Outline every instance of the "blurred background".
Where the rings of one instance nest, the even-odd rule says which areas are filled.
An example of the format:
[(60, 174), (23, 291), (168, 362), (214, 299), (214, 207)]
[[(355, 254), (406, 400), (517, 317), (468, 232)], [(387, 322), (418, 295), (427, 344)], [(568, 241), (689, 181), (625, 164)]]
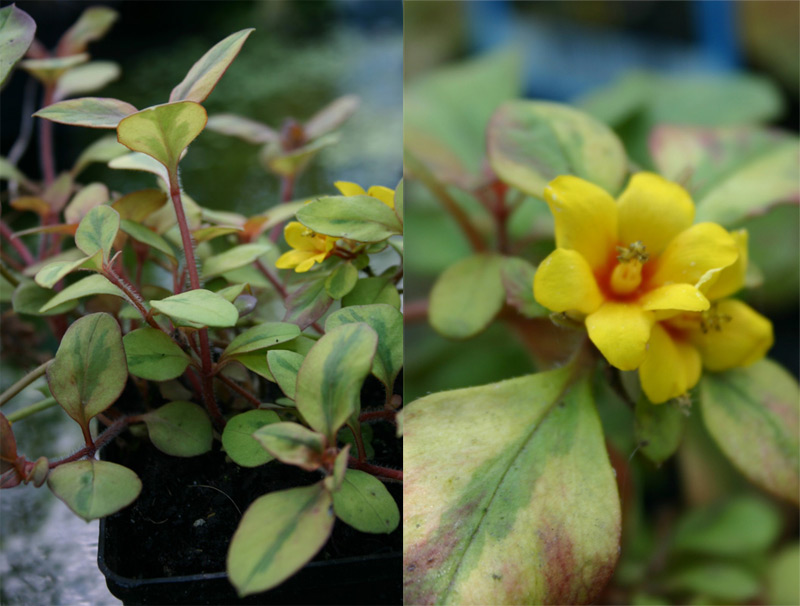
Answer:
[[(166, 102), (173, 87), (211, 46), (238, 29), (257, 28), (205, 104), (209, 114), (235, 113), (279, 129), (287, 117), (304, 121), (338, 97), (354, 93), (362, 99), (358, 111), (340, 128), (340, 142), (319, 152), (296, 185), (295, 197), (333, 192), (336, 179), (395, 187), (402, 173), (402, 4), (398, 1), (317, 1), (156, 2), (120, 0), (95, 2), (73, 1), (17, 2), (38, 24), (36, 37), (50, 49), (89, 6), (108, 5), (121, 15), (106, 37), (88, 47), (93, 59), (119, 63), (121, 77), (91, 96), (115, 97), (141, 108)], [(37, 490), (30, 486), (0, 492), (0, 603), (11, 606), (47, 604), (80, 605), (120, 603), (107, 590), (96, 563), (97, 522), (86, 524), (74, 515), (46, 489)], [(280, 180), (264, 170), (258, 160), (259, 146), (206, 130), (200, 135), (181, 164), (182, 182), (188, 194), (204, 207), (255, 214), (279, 202)], [(0, 155), (6, 157), (26, 127), (33, 127), (29, 143), (18, 167), (33, 179), (40, 179), (35, 122), (28, 118), (41, 101), (41, 88), (19, 69), (1, 93)], [(83, 444), (79, 428), (57, 407), (15, 426), (20, 451), (30, 456), (44, 455), (55, 458), (71, 453)], [(110, 132), (55, 124), (56, 170), (67, 170), (86, 146)], [(81, 174), (80, 182), (102, 181), (121, 194), (154, 185), (151, 175), (94, 165)], [(30, 355), (33, 345), (4, 339), (0, 390), (5, 389), (22, 374), (12, 363), (26, 349)], [(34, 386), (3, 409), (7, 413), (41, 399)], [(5, 197), (3, 219), (21, 228)], [(39, 343), (39, 347), (55, 351), (56, 342)], [(7, 330), (12, 320), (9, 316), (2, 321)]]

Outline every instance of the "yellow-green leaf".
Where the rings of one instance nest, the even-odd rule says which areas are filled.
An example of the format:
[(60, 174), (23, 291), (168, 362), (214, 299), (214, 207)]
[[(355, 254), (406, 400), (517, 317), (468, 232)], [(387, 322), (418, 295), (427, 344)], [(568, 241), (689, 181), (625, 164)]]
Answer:
[(409, 404), (404, 410), (404, 550), (405, 604), (577, 604), (592, 603), (612, 574), (618, 556), (621, 518), (618, 490), (606, 450), (602, 429), (586, 379), (569, 386), (573, 370), (568, 367), (493, 384), (432, 394)]
[(94, 128), (114, 129), (124, 118), (139, 111), (131, 104), (112, 98), (87, 97), (57, 102), (36, 112), (34, 116), (59, 123)]
[(300, 335), (300, 328), (294, 324), (279, 322), (264, 322), (245, 331), (234, 338), (223, 352), (223, 356), (229, 356), (261, 350), (292, 340)]
[(275, 350), (267, 353), (266, 360), (270, 373), (273, 379), (289, 399), (294, 400), (296, 396), (297, 375), (305, 357), (301, 354), (296, 352), (283, 350)]
[(194, 64), (181, 83), (176, 86), (171, 92), (169, 100), (173, 102), (187, 100), (199, 103), (205, 100), (215, 87), (222, 76), (236, 57), (247, 38), (255, 29), (249, 28), (230, 35), (218, 43), (207, 52)]
[(119, 17), (118, 12), (106, 6), (92, 6), (83, 11), (79, 18), (63, 35), (59, 41), (56, 52), (60, 56), (70, 55), (85, 51), (89, 43), (102, 38)]
[(207, 115), (205, 109), (197, 103), (189, 101), (181, 101), (147, 108), (123, 119), (117, 127), (118, 141), (133, 151), (143, 153), (153, 158), (163, 165), (170, 172), (175, 171), (182, 153), (188, 146), (202, 131), (205, 126)]
[(102, 88), (109, 83), (119, 78), (121, 70), (118, 64), (110, 61), (94, 61), (72, 68), (59, 78), (54, 95), (56, 101), (80, 94), (92, 93)]
[(95, 273), (72, 284), (56, 294), (44, 305), (39, 309), (40, 313), (45, 313), (52, 310), (65, 303), (88, 296), (104, 294), (125, 298), (124, 293), (116, 286), (103, 276)]
[(270, 493), (256, 500), (245, 512), (230, 544), (227, 560), (227, 571), (230, 579), (241, 597), (269, 589), (279, 584), (306, 564), (326, 542), (330, 534), (334, 520), (331, 495), (321, 483), (310, 486)]
[(166, 454), (183, 457), (197, 456), (211, 450), (213, 439), (213, 432), (211, 422), (205, 410), (196, 404), (185, 401), (173, 401), (152, 412), (146, 414), (143, 418), (147, 426), (149, 436), (154, 446)]
[(89, 257), (91, 257), (102, 251), (103, 262), (108, 262), (113, 244), (120, 227), (120, 217), (118, 212), (110, 206), (103, 205), (92, 208), (81, 220), (75, 235), (75, 242), (78, 248)]
[(344, 480), (339, 490), (333, 494), (334, 508), (337, 517), (349, 525), (362, 532), (377, 533), (390, 533), (399, 525), (400, 515), (397, 504), (382, 482), (370, 474), (354, 469), (347, 469)]
[(350, 416), (360, 411), (360, 392), (363, 382), (370, 370), (377, 346), (378, 337), (374, 330), (364, 323), (340, 325), (325, 334), (309, 351), (298, 373), (296, 396), (297, 408), (311, 427), (322, 433), (332, 442), (338, 430)]
[(317, 199), (297, 210), (297, 219), (315, 232), (332, 236), (350, 239), (361, 242), (380, 242), (393, 235), (402, 234), (403, 227), (393, 210), (377, 199), (365, 195), (363, 196), (330, 196)]
[(151, 302), (152, 307), (176, 321), (184, 325), (193, 326), (224, 327), (234, 326), (238, 320), (238, 311), (234, 305), (218, 294), (204, 289), (195, 289), (159, 300), (155, 300)]
[(173, 379), (183, 374), (192, 359), (171, 338), (162, 331), (151, 327), (143, 327), (128, 333), (123, 337), (123, 341), (129, 372), (133, 375), (149, 380), (162, 381)]
[(273, 459), (272, 455), (264, 449), (261, 445), (253, 436), (254, 432), (267, 425), (280, 422), (280, 418), (274, 411), (266, 410), (250, 410), (232, 417), (226, 424), (221, 437), (223, 447), (227, 455), (238, 465), (245, 467), (255, 467), (265, 464)]
[(62, 339), (54, 359), (47, 369), (47, 379), (52, 395), (71, 417), (83, 427), (87, 427), (89, 420), (113, 404), (121, 394), (127, 380), (128, 374), (120, 327), (111, 315), (104, 313), (95, 313), (83, 317), (71, 324)]
[(283, 463), (297, 466), (307, 471), (314, 471), (322, 465), (322, 458), (325, 448), (325, 437), (320, 433), (313, 431), (298, 423), (282, 422), (267, 425), (255, 431), (252, 436), (262, 447), (274, 457)]
[(274, 249), (274, 245), (253, 243), (249, 243), (236, 246), (216, 255), (207, 258), (203, 263), (202, 274), (205, 278), (209, 278), (220, 275), (229, 271), (248, 265), (256, 260), (261, 256)]
[(51, 491), (75, 513), (86, 521), (97, 519), (110, 515), (129, 505), (138, 497), (142, 487), (141, 482), (135, 472), (121, 465), (109, 462), (91, 459), (65, 463), (51, 470), (47, 482)]
[(13, 5), (0, 9), (0, 88), (4, 85), (13, 67), (25, 54), (33, 40), (36, 29), (36, 22), (24, 11)]

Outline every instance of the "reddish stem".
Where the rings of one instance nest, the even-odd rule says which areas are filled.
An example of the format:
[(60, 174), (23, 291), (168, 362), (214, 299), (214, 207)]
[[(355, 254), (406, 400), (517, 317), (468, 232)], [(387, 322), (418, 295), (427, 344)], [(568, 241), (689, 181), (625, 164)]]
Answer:
[(379, 410), (377, 411), (370, 411), (361, 413), (359, 417), (359, 422), (366, 422), (374, 420), (386, 420), (395, 423), (396, 411), (392, 410)]
[[(40, 162), (44, 178), (45, 188), (53, 183), (55, 179), (55, 167), (53, 151), (53, 123), (49, 120), (41, 120), (39, 126), (39, 140)], [(55, 86), (51, 84), (44, 86), (44, 94), (42, 106), (44, 108), (52, 104), (55, 91)]]
[(427, 319), (429, 307), (429, 300), (418, 300), (404, 303), (403, 314), (404, 322), (407, 324), (414, 322), (419, 322), (424, 321)]
[(285, 287), (275, 275), (259, 260), (256, 261), (256, 266), (274, 287), (284, 301), (288, 298), (288, 293)]
[(382, 479), (392, 480), (402, 482), (403, 480), (403, 471), (374, 465), (364, 462), (362, 462), (352, 456), (348, 458), (349, 467), (363, 471)]
[(254, 395), (242, 387), (232, 380), (220, 373), (219, 373), (214, 376), (232, 390), (250, 402), (255, 408), (259, 408), (261, 404), (260, 400)]
[(4, 221), (0, 220), (0, 233), (18, 253), (24, 262), (28, 265), (33, 265), (35, 260), (32, 254), (22, 242), (19, 238), (16, 237), (11, 229)]

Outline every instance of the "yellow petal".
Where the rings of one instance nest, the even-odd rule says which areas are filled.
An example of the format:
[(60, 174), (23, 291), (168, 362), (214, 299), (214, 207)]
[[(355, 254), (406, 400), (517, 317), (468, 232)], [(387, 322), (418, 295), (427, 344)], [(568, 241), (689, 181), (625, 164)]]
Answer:
[(652, 328), (647, 354), (639, 369), (639, 375), (643, 391), (650, 401), (655, 404), (661, 403), (685, 393), (698, 382), (701, 374), (701, 361), (699, 352), (689, 343), (674, 338), (657, 322)]
[(733, 264), (738, 257), (738, 247), (732, 236), (722, 227), (713, 223), (699, 223), (682, 232), (669, 243), (660, 257), (654, 261), (657, 265), (654, 273), (650, 280), (650, 284), (656, 286), (675, 283), (686, 283), (696, 285), (707, 272), (727, 267)]
[(354, 183), (343, 181), (338, 181), (333, 184), (344, 196), (366, 195), (365, 189)]
[(748, 232), (745, 230), (739, 230), (730, 233), (736, 243), (739, 255), (735, 263), (723, 269), (717, 276), (715, 280), (709, 281), (709, 285), (704, 289), (706, 296), (711, 300), (721, 299), (729, 296), (740, 290), (744, 285), (748, 261)]
[(276, 268), (283, 269), (294, 268), (308, 259), (313, 257), (315, 253), (311, 251), (299, 250), (290, 250), (280, 256), (276, 262)]
[(694, 220), (695, 208), (690, 196), (684, 188), (653, 173), (639, 172), (632, 177), (627, 187), (618, 200), (619, 240), (624, 247), (640, 240), (645, 246), (646, 252), (652, 256), (658, 256), (673, 238), (691, 226)]
[(773, 328), (770, 321), (741, 301), (733, 299), (726, 299), (719, 302), (713, 309), (714, 321), (704, 321), (705, 331), (699, 329), (691, 332), (692, 343), (699, 349), (705, 367), (712, 371), (720, 371), (736, 367), (749, 365), (761, 359), (774, 343)]
[(555, 312), (576, 311), (586, 314), (593, 312), (602, 304), (603, 299), (592, 271), (584, 257), (574, 250), (556, 249), (539, 266), (534, 277), (534, 298), (543, 306)]
[(556, 241), (557, 247), (578, 251), (587, 261), (592, 271), (605, 266), (617, 243), (617, 204), (610, 195), (598, 186), (574, 176), (559, 176), (545, 188), (544, 195), (554, 217)]
[(386, 204), (390, 208), (394, 209), (394, 198), (395, 192), (387, 187), (381, 186), (371, 186), (366, 194), (375, 198)]
[(707, 310), (710, 305), (708, 300), (695, 286), (688, 284), (670, 284), (655, 289), (642, 296), (639, 300), (640, 305), (646, 310), (669, 310), (692, 311), (697, 312)]
[(586, 318), (586, 325), (590, 339), (598, 348), (610, 364), (622, 370), (633, 370), (639, 367), (645, 357), (647, 344), (650, 337), (650, 331), (653, 320), (653, 314), (634, 304), (607, 302)]
[(307, 271), (312, 268), (314, 264), (317, 260), (316, 256), (312, 256), (299, 263), (295, 269), (295, 272), (302, 273)]
[(284, 230), (284, 237), (287, 243), (294, 249), (305, 251), (316, 251), (317, 248), (314, 236), (311, 235), (311, 230), (296, 220), (287, 224)]

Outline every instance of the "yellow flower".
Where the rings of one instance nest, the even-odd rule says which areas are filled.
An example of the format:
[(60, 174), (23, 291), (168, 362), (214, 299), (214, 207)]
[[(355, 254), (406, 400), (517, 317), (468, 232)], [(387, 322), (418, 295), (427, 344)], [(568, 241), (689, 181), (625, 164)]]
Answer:
[[(659, 403), (680, 395), (692, 388), (700, 378), (701, 366), (711, 371), (720, 371), (751, 364), (762, 358), (774, 343), (773, 330), (770, 321), (739, 300), (727, 298), (743, 287), (747, 264), (747, 231), (742, 230), (731, 233), (739, 250), (739, 257), (734, 264), (711, 276), (700, 288), (711, 302), (709, 309), (699, 313), (666, 314), (653, 327), (647, 355), (639, 370), (643, 390), (652, 402)], [(672, 370), (671, 374), (664, 372), (664, 368)]]
[(366, 195), (378, 199), (390, 208), (394, 209), (394, 191), (384, 186), (371, 186), (367, 192), (360, 186), (354, 183), (342, 181), (334, 182), (335, 187), (345, 196)]
[[(712, 282), (720, 270), (734, 264), (739, 256), (736, 241), (725, 229), (714, 223), (693, 224), (695, 209), (691, 198), (682, 187), (655, 174), (643, 172), (633, 176), (625, 190), (616, 201), (601, 188), (574, 176), (560, 176), (545, 188), (545, 198), (555, 219), (556, 250), (539, 265), (534, 281), (534, 296), (539, 303), (551, 310), (584, 317), (589, 337), (612, 365), (623, 370), (637, 370), (645, 360), (651, 340), (663, 337), (660, 328), (652, 330), (658, 319), (684, 312), (705, 312), (711, 304), (699, 287)], [(681, 349), (674, 358), (683, 361), (692, 355)], [(664, 366), (659, 373), (673, 373), (680, 369)]]
[(294, 268), (299, 273), (308, 271), (316, 263), (321, 263), (330, 256), (338, 238), (315, 233), (299, 222), (294, 221), (287, 224), (284, 230), (284, 236), (287, 242), (293, 249), (280, 256), (276, 263), (276, 267), (280, 269)]

